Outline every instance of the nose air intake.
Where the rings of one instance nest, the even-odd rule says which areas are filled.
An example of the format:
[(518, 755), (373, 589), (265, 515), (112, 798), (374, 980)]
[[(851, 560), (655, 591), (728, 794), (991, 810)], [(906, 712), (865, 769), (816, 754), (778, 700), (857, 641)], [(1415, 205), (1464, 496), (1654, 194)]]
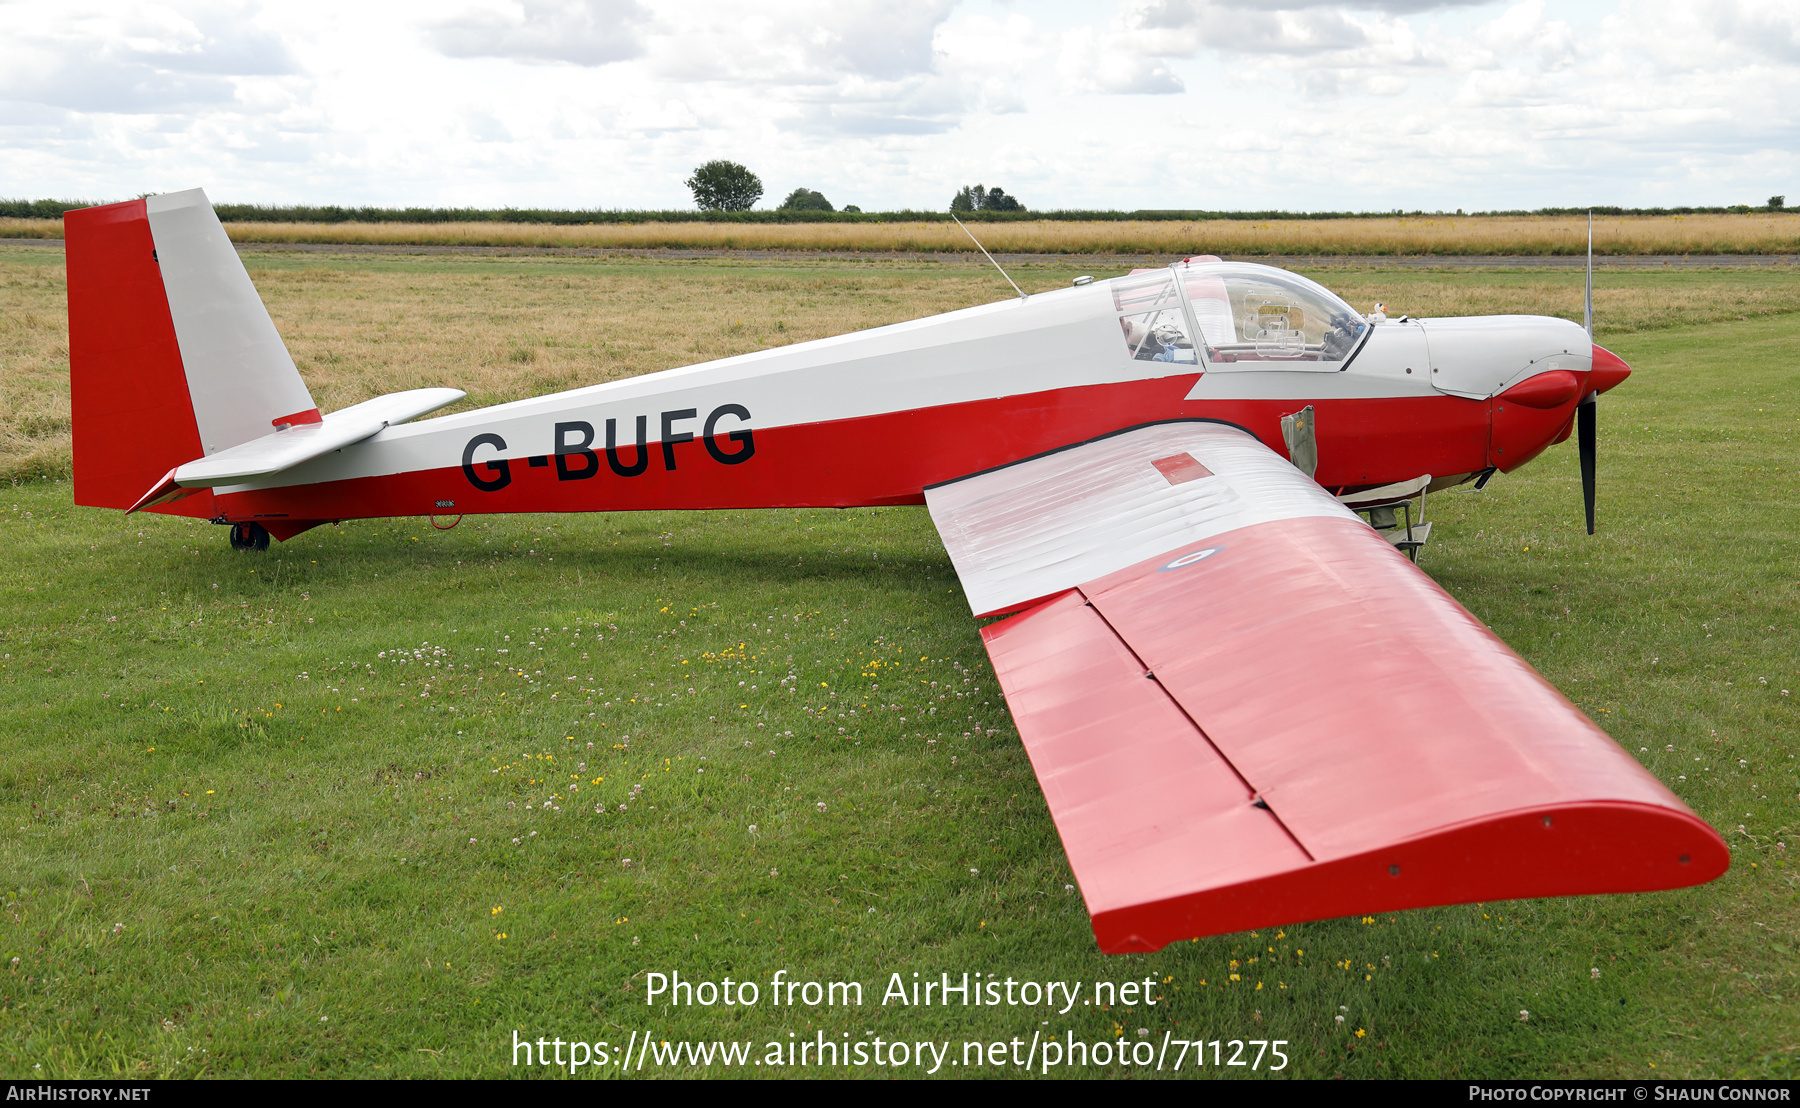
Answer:
[(1577, 373), (1567, 370), (1555, 370), (1535, 375), (1503, 393), (1500, 399), (1506, 403), (1519, 404), (1536, 410), (1552, 410), (1562, 407), (1582, 394), (1584, 381)]

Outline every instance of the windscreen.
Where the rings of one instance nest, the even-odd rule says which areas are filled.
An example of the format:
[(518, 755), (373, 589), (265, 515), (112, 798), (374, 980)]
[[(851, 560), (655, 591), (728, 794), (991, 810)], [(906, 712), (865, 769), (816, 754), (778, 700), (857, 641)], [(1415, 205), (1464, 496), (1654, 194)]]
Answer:
[(1300, 363), (1306, 368), (1322, 369), (1343, 361), (1355, 348), (1368, 326), (1366, 320), (1340, 298), (1308, 279), (1270, 267), (1221, 265), (1184, 269), (1182, 282), (1207, 348), (1207, 361), (1215, 363), (1252, 362)]

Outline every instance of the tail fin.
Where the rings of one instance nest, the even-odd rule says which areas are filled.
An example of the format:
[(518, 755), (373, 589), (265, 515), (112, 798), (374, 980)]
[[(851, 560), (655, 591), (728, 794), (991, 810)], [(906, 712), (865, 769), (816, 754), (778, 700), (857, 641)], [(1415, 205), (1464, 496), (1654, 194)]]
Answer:
[[(71, 212), (65, 215), (76, 503), (100, 507), (129, 508), (177, 466), (249, 441), (282, 426), (320, 421), (319, 413), (202, 189)], [(208, 492), (162, 507), (178, 514), (206, 516), (213, 510)]]

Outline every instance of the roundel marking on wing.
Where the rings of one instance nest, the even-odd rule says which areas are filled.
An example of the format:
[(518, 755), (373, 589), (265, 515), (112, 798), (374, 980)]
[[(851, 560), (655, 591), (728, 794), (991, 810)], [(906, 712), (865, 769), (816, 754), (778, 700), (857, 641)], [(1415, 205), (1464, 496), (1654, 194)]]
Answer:
[(1196, 551), (1175, 559), (1160, 567), (1158, 572), (1165, 572), (1187, 566), (1201, 561), (1223, 550), (1225, 546), (1213, 546)]

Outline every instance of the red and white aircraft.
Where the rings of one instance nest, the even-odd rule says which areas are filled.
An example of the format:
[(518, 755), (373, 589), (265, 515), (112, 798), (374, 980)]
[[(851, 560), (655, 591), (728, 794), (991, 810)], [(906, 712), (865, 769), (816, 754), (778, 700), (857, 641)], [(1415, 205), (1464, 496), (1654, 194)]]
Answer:
[(475, 513), (927, 504), (978, 617), (1016, 613), (981, 630), (1105, 951), (1153, 950), (1178, 939), (1293, 921), (1487, 899), (1664, 889), (1710, 881), (1729, 864), (1721, 837), (1349, 507), (1513, 470), (1580, 427), (1591, 530), (1594, 400), (1630, 372), (1577, 324), (1546, 317), (1367, 319), (1320, 285), (1277, 268), (1200, 259), (929, 318), (418, 422), (464, 393), (423, 388), (320, 414), (203, 192), (194, 190), (66, 214), (76, 501), (83, 505), (175, 513), (231, 524), (233, 545), (259, 549), (336, 519)]

